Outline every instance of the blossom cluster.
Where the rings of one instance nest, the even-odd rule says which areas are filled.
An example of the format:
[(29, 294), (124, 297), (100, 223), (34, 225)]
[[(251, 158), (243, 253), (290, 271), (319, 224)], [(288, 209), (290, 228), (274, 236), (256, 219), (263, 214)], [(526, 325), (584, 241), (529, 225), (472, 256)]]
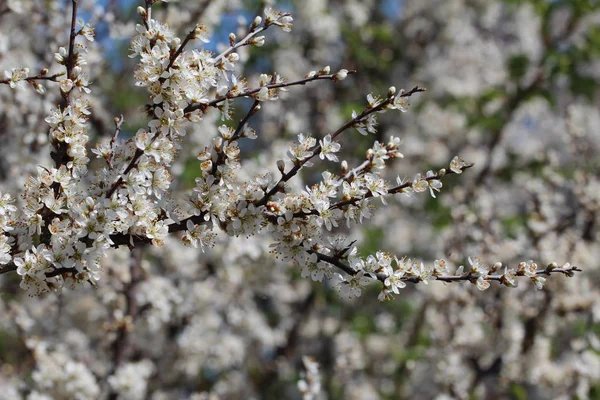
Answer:
[[(213, 30), (218, 38), (232, 24), (218, 22), (244, 1), (172, 2), (144, 1), (137, 27), (120, 2), (37, 2), (14, 0), (0, 10), (0, 51), (3, 75), (0, 79), (0, 149), (0, 273), (18, 272), (2, 279), (0, 334), (4, 342), (0, 389), (9, 398), (192, 398), (284, 397), (297, 390), (306, 398), (320, 398), (322, 392), (349, 399), (423, 397), (482, 398), (494, 395), (590, 398), (598, 378), (598, 292), (593, 265), (597, 255), (598, 179), (596, 172), (598, 109), (584, 101), (593, 85), (576, 79), (595, 72), (593, 58), (585, 57), (586, 29), (598, 19), (591, 11), (577, 12), (580, 2), (557, 2), (540, 17), (530, 3), (472, 2), (462, 0), (406, 2), (399, 16), (382, 12), (373, 2), (313, 0), (281, 3), (297, 17), (270, 9), (252, 21), (239, 17), (226, 45), (206, 44)], [(399, 70), (406, 81), (425, 82), (431, 91), (389, 89), (384, 95), (368, 94), (363, 108), (356, 103), (358, 88), (386, 87)], [(131, 38), (132, 63), (117, 62), (115, 41)], [(19, 43), (19, 37), (38, 37), (46, 32), (45, 49), (58, 49), (54, 58), (40, 59), (39, 40)], [(573, 276), (580, 269), (565, 262), (591, 267), (577, 279), (549, 279), (553, 275)], [(137, 87), (123, 97), (122, 81), (131, 74)], [(19, 279), (26, 292), (12, 292)], [(90, 22), (77, 21), (77, 8)], [(138, 110), (140, 92), (148, 104)], [(353, 100), (351, 109), (336, 107)]]
[[(143, 24), (137, 25), (130, 56), (139, 60), (134, 76), (136, 85), (146, 88), (150, 102), (148, 109), (151, 119), (146, 127), (138, 130), (134, 138), (124, 141), (118, 137), (123, 118), (115, 119), (116, 129), (112, 139), (101, 143), (92, 151), (106, 163), (93, 177), (87, 177), (87, 121), (90, 111), (85, 98), (71, 98), (75, 88), (88, 95), (88, 79), (83, 71), (85, 47), (76, 42), (78, 35), (93, 42), (93, 27), (82, 22), (80, 31), (72, 30), (69, 49), (61, 48), (54, 58), (67, 69), (59, 87), (66, 104), (47, 117), (55, 167), (50, 169), (39, 167), (38, 177), (28, 179), (24, 196), (26, 203), (21, 220), (12, 221), (16, 228), (10, 237), (3, 239), (4, 265), (12, 261), (22, 279), (21, 287), (40, 293), (78, 282), (92, 282), (99, 279), (99, 262), (109, 247), (140, 242), (162, 245), (170, 231), (184, 231), (182, 243), (194, 247), (212, 247), (218, 227), (231, 236), (251, 236), (266, 230), (274, 237), (272, 248), (277, 257), (291, 262), (314, 280), (333, 279), (350, 297), (358, 296), (373, 277), (385, 284), (380, 300), (399, 290), (410, 276), (426, 282), (430, 276), (444, 276), (443, 260), (430, 269), (421, 263), (377, 253), (377, 257), (358, 258), (356, 246), (340, 247), (342, 240), (324, 236), (344, 224), (350, 227), (372, 217), (378, 198), (385, 205), (390, 195), (418, 193), (429, 190), (432, 197), (442, 189), (442, 178), (448, 174), (460, 174), (472, 165), (455, 156), (448, 168), (416, 175), (411, 182), (397, 177), (395, 185), (388, 183), (383, 174), (387, 161), (404, 156), (398, 151), (401, 139), (393, 137), (386, 144), (375, 141), (362, 164), (352, 169), (336, 155), (342, 148), (339, 135), (352, 128), (365, 135), (377, 133), (377, 115), (390, 110), (408, 111), (408, 97), (424, 90), (418, 86), (407, 92), (391, 86), (384, 98), (369, 94), (365, 108), (361, 112), (353, 111), (351, 119), (334, 132), (320, 139), (301, 133), (289, 149), (285, 159), (276, 163), (282, 177), (276, 179), (272, 173), (261, 174), (249, 180), (242, 178), (239, 139), (256, 139), (258, 133), (247, 124), (265, 101), (278, 99), (278, 92), (286, 87), (323, 79), (338, 81), (345, 79), (350, 72), (345, 68), (332, 75), (330, 67), (310, 72), (301, 80), (288, 82), (277, 73), (260, 75), (259, 88), (250, 89), (245, 78), (236, 75), (237, 49), (244, 46), (263, 46), (264, 37), (256, 35), (272, 26), (290, 31), (292, 19), (289, 14), (267, 9), (264, 18), (256, 17), (241, 41), (232, 33), (229, 47), (217, 56), (206, 50), (185, 50), (186, 44), (193, 40), (208, 42), (207, 28), (197, 24), (182, 41), (168, 25), (151, 18), (151, 8), (138, 7)], [(223, 125), (211, 144), (198, 154), (201, 172), (187, 206), (178, 207), (168, 194), (171, 181), (169, 170), (181, 147), (187, 124), (200, 121), (211, 107), (218, 107), (226, 120), (231, 117), (231, 100), (240, 97), (252, 97), (255, 101), (236, 129)], [(321, 181), (299, 193), (291, 192), (287, 183), (303, 169), (313, 166), (313, 158), (341, 164), (341, 173), (323, 172)], [(11, 88), (24, 79), (26, 68), (8, 73)], [(489, 286), (486, 272), (473, 267), (480, 290)], [(532, 278), (539, 289), (545, 279), (537, 276), (533, 267)], [(506, 273), (502, 280), (512, 281), (511, 275)], [(390, 267), (394, 258), (397, 268)]]

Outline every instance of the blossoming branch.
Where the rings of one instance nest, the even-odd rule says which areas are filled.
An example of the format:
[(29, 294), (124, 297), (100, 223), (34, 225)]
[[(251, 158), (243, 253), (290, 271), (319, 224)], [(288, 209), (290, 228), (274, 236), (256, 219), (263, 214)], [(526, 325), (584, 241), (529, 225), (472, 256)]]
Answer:
[[(238, 74), (239, 49), (248, 46), (262, 47), (267, 39), (260, 35), (272, 27), (291, 32), (293, 16), (270, 8), (254, 19), (241, 39), (230, 33), (228, 47), (218, 55), (202, 48), (188, 49), (193, 41), (209, 42), (208, 30), (201, 24), (195, 25), (182, 41), (168, 25), (152, 18), (152, 0), (137, 9), (142, 20), (131, 43), (130, 56), (139, 60), (134, 75), (135, 85), (146, 89), (150, 121), (126, 141), (119, 136), (124, 117), (115, 118), (115, 133), (91, 150), (104, 166), (90, 174), (88, 123), (91, 114), (89, 81), (86, 74), (86, 41), (93, 45), (95, 29), (88, 23), (77, 19), (77, 1), (73, 1), (69, 46), (59, 48), (54, 58), (65, 70), (48, 76), (48, 68), (31, 77), (27, 67), (8, 69), (0, 82), (18, 91), (27, 83), (43, 94), (42, 81), (57, 82), (64, 102), (47, 116), (54, 166), (39, 166), (37, 176), (29, 176), (23, 195), (25, 207), (18, 210), (11, 195), (0, 194), (0, 273), (15, 271), (21, 276), (21, 287), (35, 295), (101, 279), (101, 259), (115, 246), (163, 245), (168, 235), (182, 231), (182, 244), (205, 251), (213, 245), (218, 229), (232, 236), (253, 236), (261, 232), (270, 232), (274, 257), (293, 263), (303, 276), (319, 282), (327, 277), (346, 297), (359, 297), (365, 286), (378, 280), (381, 285), (380, 300), (388, 299), (409, 283), (469, 281), (482, 291), (495, 281), (509, 287), (517, 286), (519, 276), (528, 278), (541, 290), (547, 276), (557, 273), (572, 276), (579, 268), (553, 264), (541, 269), (532, 261), (522, 262), (515, 269), (469, 257), (470, 268), (459, 267), (453, 274), (444, 260), (436, 260), (433, 264), (380, 251), (374, 255), (360, 256), (357, 246), (332, 232), (363, 223), (375, 214), (379, 200), (384, 206), (393, 195), (412, 195), (428, 191), (434, 199), (449, 174), (459, 175), (473, 165), (456, 156), (437, 172), (431, 170), (407, 180), (398, 176), (393, 184), (383, 175), (388, 161), (404, 157), (399, 151), (402, 141), (394, 136), (386, 143), (375, 141), (361, 164), (352, 167), (338, 157), (345, 137), (357, 133), (367, 136), (377, 133), (378, 115), (390, 111), (408, 112), (410, 97), (426, 90), (418, 86), (406, 91), (391, 87), (384, 96), (369, 94), (364, 109), (353, 112), (350, 119), (333, 132), (315, 135), (302, 132), (277, 163), (279, 177), (267, 172), (248, 179), (241, 174), (242, 153), (239, 142), (258, 138), (259, 133), (249, 125), (252, 117), (290, 88), (323, 81), (338, 82), (357, 72), (349, 69), (309, 71), (304, 77), (289, 80), (274, 72), (261, 74), (257, 87)], [(183, 208), (170, 194), (172, 162), (184, 151), (186, 128), (218, 109), (224, 120), (231, 120), (236, 99), (252, 98), (252, 105), (236, 128), (220, 125), (217, 137), (197, 155), (199, 174)], [(296, 193), (289, 184), (299, 173), (318, 162), (329, 163), (319, 181)]]

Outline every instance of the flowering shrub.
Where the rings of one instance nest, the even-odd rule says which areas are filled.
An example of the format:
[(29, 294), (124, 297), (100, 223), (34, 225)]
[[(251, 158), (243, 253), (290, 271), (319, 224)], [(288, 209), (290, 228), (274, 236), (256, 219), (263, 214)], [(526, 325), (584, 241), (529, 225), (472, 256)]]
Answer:
[[(470, 81), (479, 77), (490, 84), (500, 84), (506, 77), (483, 70), (447, 82), (431, 78), (430, 93), (418, 85), (407, 91), (390, 87), (380, 95), (370, 94), (328, 133), (297, 132), (296, 140), (284, 146), (251, 126), (259, 113), (308, 85), (341, 85), (360, 74), (349, 66), (318, 68), (298, 76), (258, 73), (254, 80), (243, 72), (254, 67), (248, 49), (262, 50), (270, 41), (264, 36), (275, 29), (287, 34), (294, 28), (291, 14), (268, 7), (239, 32), (230, 34), (228, 45), (216, 52), (193, 44), (209, 44), (208, 28), (193, 19), (183, 40), (167, 22), (172, 6), (148, 0), (136, 10), (139, 17), (128, 53), (135, 60), (134, 83), (144, 91), (147, 120), (126, 127), (126, 112), (115, 118), (107, 137), (106, 108), (91, 82), (102, 82), (104, 75), (92, 24), (78, 18), (88, 14), (119, 36), (113, 13), (91, 8), (78, 10), (85, 2), (71, 1), (69, 40), (55, 50), (54, 61), (37, 69), (20, 61), (4, 71), (3, 92), (15, 92), (16, 106), (7, 107), (11, 139), (25, 132), (28, 139), (6, 145), (8, 176), (27, 176), (3, 185), (0, 200), (0, 274), (16, 272), (22, 289), (35, 298), (10, 303), (11, 325), (36, 363), (30, 382), (9, 370), (7, 387), (31, 398), (147, 398), (230, 396), (252, 379), (252, 363), (264, 358), (270, 362), (256, 378), (255, 391), (278, 380), (278, 364), (309, 320), (301, 314), (315, 305), (313, 287), (288, 278), (294, 274), (335, 288), (343, 299), (355, 299), (376, 284), (379, 302), (401, 297), (407, 285), (437, 281), (439, 297), (473, 296), (467, 289), (442, 283), (465, 282), (484, 292), (496, 283), (514, 289), (525, 279), (540, 291), (552, 275), (572, 276), (579, 270), (559, 253), (542, 266), (533, 261), (501, 260), (491, 248), (501, 245), (510, 233), (483, 222), (487, 214), (484, 181), (494, 178), (492, 155), (507, 128), (493, 117), (513, 119), (520, 105), (540, 90), (553, 52), (561, 46), (559, 35), (547, 38), (536, 68), (519, 73), (516, 91), (505, 100)], [(411, 117), (410, 99), (438, 94), (443, 86), (453, 97), (473, 96), (475, 105), (465, 102), (464, 108), (485, 109), (483, 121), (468, 122), (457, 113), (425, 105), (418, 113), (448, 120), (447, 127), (461, 131), (489, 124), (493, 134), (481, 167), (451, 154), (434, 168), (428, 166), (409, 179), (389, 171), (394, 160), (410, 156), (398, 136), (381, 137), (380, 121), (395, 112), (395, 119)], [(449, 248), (418, 258), (378, 250), (362, 251), (346, 234), (359, 234), (361, 224), (406, 224), (404, 219), (377, 220), (400, 196), (430, 195), (434, 202), (448, 181), (457, 187), (447, 203), (457, 223), (450, 233), (442, 232)], [(549, 169), (562, 167), (558, 161), (549, 160), (542, 178), (521, 177), (537, 198), (536, 221), (527, 221), (535, 249), (542, 249), (545, 232), (554, 232), (552, 203), (563, 199), (541, 199), (547, 185), (576, 194), (594, 222), (595, 190), (597, 178), (581, 169), (574, 188)], [(343, 330), (335, 335), (342, 375), (365, 368), (357, 337)], [(317, 360), (303, 357), (304, 372), (297, 387), (306, 399), (318, 396), (323, 385)], [(78, 317), (92, 321), (99, 331), (73, 327), (66, 336), (46, 341), (65, 313), (74, 324)], [(346, 148), (356, 135), (374, 139), (359, 161)], [(58, 29), (64, 8), (46, 9), (48, 32)], [(57, 310), (57, 320), (44, 327), (42, 303), (50, 301)], [(209, 3), (180, 6), (192, 16), (205, 13)], [(444, 312), (439, 309), (414, 321), (416, 327)], [(475, 168), (475, 177), (467, 187), (453, 182), (470, 174)], [(44, 104), (28, 108), (33, 96), (46, 95)], [(184, 161), (195, 146), (197, 159), (190, 168)], [(33, 4), (14, 2), (6, 12), (18, 12), (18, 4), (35, 10)], [(420, 75), (433, 76), (441, 67), (434, 63)], [(187, 188), (180, 181), (191, 171), (194, 184)], [(405, 12), (422, 17), (423, 10), (414, 5)], [(208, 384), (192, 385), (199, 373)], [(270, 296), (270, 304), (260, 304), (256, 297)], [(482, 377), (469, 378), (474, 391)], [(461, 356), (442, 361), (461, 365)], [(493, 48), (483, 52), (490, 57), (499, 57)], [(244, 153), (259, 153), (254, 160), (242, 157)], [(576, 30), (576, 22), (568, 22), (565, 29)], [(465, 300), (477, 315), (482, 310)], [(470, 391), (459, 387), (457, 398)], [(468, 326), (468, 320), (447, 325)], [(434, 257), (449, 253), (450, 261)], [(427, 132), (437, 142), (440, 134)], [(467, 318), (451, 308), (456, 318)]]

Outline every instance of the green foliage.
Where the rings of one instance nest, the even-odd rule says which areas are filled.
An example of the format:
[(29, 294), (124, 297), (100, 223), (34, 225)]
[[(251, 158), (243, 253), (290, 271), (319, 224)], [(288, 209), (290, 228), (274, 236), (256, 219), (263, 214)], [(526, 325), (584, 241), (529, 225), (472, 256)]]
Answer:
[(425, 202), (425, 210), (427, 214), (432, 220), (432, 225), (437, 229), (441, 229), (448, 226), (453, 222), (451, 213), (451, 209), (443, 204), (439, 199), (435, 199), (430, 196), (428, 196)]
[(525, 215), (514, 215), (509, 217), (503, 218), (501, 221), (504, 231), (508, 237), (513, 238), (517, 238), (519, 233), (526, 225), (527, 220)]
[(507, 65), (508, 69), (511, 79), (516, 80), (522, 78), (528, 70), (530, 64), (530, 60), (527, 56), (523, 54), (519, 54), (514, 56), (509, 59)]
[(375, 322), (373, 316), (365, 313), (357, 313), (353, 315), (353, 316), (350, 322), (351, 330), (357, 332), (361, 337), (365, 337), (372, 333), (375, 329)]
[(528, 396), (527, 395), (527, 391), (522, 385), (516, 384), (512, 384), (510, 387), (510, 395), (512, 399), (517, 400), (527, 400)]
[(195, 180), (199, 173), (200, 168), (199, 161), (195, 158), (191, 157), (186, 159), (180, 181), (183, 188), (190, 189), (195, 186)]
[(383, 240), (385, 235), (384, 231), (378, 227), (366, 227), (363, 229), (364, 235), (364, 242), (361, 246), (361, 253), (366, 254), (373, 254), (380, 249)]

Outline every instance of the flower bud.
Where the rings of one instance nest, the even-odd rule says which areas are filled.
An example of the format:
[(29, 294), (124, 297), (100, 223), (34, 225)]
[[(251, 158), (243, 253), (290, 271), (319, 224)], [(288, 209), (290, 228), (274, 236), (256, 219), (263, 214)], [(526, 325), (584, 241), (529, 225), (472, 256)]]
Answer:
[(40, 84), (36, 82), (32, 82), (37, 93), (42, 94), (46, 93), (45, 92), (45, 87)]
[(214, 149), (218, 151), (220, 151), (221, 147), (222, 147), (223, 139), (220, 137), (214, 137), (212, 141)]
[(265, 41), (265, 37), (264, 36), (260, 36), (254, 39), (253, 39), (251, 43), (255, 46), (257, 47), (261, 47), (264, 45)]
[(256, 16), (252, 24), (251, 29), (252, 30), (259, 26), (262, 22), (262, 18), (260, 16)]
[(268, 84), (270, 79), (269, 75), (265, 74), (261, 74), (259, 78), (259, 83), (261, 87), (266, 85)]
[(490, 273), (493, 273), (497, 271), (502, 267), (502, 263), (501, 262), (497, 262), (495, 263), (494, 263), (490, 270)]
[(346, 175), (347, 174), (349, 169), (348, 168), (348, 164), (346, 160), (343, 160), (341, 163), (341, 171), (342, 175)]
[(282, 160), (278, 160), (277, 163), (277, 167), (279, 171), (283, 174), (284, 172), (285, 166), (285, 162)]
[(335, 78), (336, 80), (340, 80), (340, 81), (345, 79), (346, 78), (348, 74), (348, 70), (344, 69), (342, 69), (336, 73)]
[(330, 66), (328, 66), (324, 67), (320, 72), (325, 75), (326, 75), (330, 74), (331, 70)]
[(236, 35), (234, 33), (230, 33), (229, 36), (230, 45), (234, 45), (236, 41)]
[(388, 90), (388, 97), (392, 97), (393, 96), (396, 94), (396, 88), (395, 86), (391, 86)]
[(141, 18), (145, 20), (147, 17), (147, 13), (145, 9), (143, 7), (139, 6), (137, 8), (137, 12), (141, 17)]

